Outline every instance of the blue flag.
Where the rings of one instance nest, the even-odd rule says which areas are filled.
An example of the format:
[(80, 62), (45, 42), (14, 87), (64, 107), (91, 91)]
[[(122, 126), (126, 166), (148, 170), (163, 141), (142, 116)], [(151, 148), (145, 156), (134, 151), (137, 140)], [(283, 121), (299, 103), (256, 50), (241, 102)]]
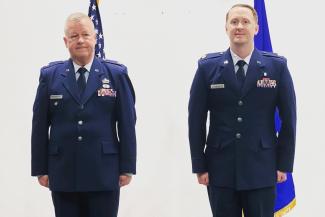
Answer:
[(100, 58), (105, 59), (104, 44), (104, 38), (103, 33), (102, 26), (99, 9), (97, 0), (90, 0), (88, 15), (91, 19), (94, 24), (96, 34), (96, 38), (95, 55)]
[[(276, 185), (277, 190), (277, 194), (274, 211), (275, 211), (275, 217), (280, 217), (288, 212), (296, 205), (295, 192), (292, 174), (288, 172), (287, 176), (287, 180), (284, 182)], [(259, 26), (259, 30), (258, 34), (254, 38), (255, 43), (255, 47), (260, 50), (272, 52), (272, 48), (268, 25), (266, 13), (264, 0), (254, 0), (254, 7), (257, 12), (259, 20), (258, 21)], [(278, 110), (276, 110), (275, 115), (275, 124), (277, 135), (281, 128), (281, 121), (279, 115)]]

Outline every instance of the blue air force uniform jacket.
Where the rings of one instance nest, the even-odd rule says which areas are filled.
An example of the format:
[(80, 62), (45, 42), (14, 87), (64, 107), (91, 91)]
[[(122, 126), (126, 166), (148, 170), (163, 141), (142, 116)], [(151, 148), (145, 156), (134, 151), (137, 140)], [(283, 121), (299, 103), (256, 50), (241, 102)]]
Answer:
[(119, 175), (123, 173), (136, 173), (136, 142), (135, 129), (136, 115), (134, 106), (135, 98), (133, 88), (128, 76), (126, 67), (116, 62), (94, 58), (87, 82), (86, 88), (83, 95), (79, 97), (73, 64), (71, 60), (52, 63), (42, 68), (36, 97), (33, 108), (32, 137), (32, 176), (49, 175), (49, 186), (52, 191), (74, 192), (79, 191), (104, 191), (115, 190), (119, 188)]
[[(232, 58), (229, 49), (225, 52), (210, 54), (199, 60), (197, 71), (191, 87), (189, 105), (189, 136), (193, 173), (209, 172), (210, 184), (221, 187), (226, 187), (243, 190), (274, 186), (276, 182), (276, 171), (292, 172), (294, 159), (296, 126), (296, 103), (293, 83), (287, 67), (286, 59), (275, 54), (260, 51), (256, 49), (253, 51), (246, 75), (244, 86), (241, 91), (238, 87)], [(283, 124), (281, 130), (277, 138), (275, 130), (274, 115), (277, 107)], [(207, 134), (206, 130), (208, 113), (209, 115), (209, 129)]]

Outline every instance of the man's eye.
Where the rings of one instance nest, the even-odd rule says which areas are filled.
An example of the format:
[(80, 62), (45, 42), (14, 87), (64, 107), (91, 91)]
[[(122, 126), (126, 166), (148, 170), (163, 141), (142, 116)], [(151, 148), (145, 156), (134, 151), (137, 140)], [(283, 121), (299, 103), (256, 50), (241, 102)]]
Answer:
[(237, 20), (233, 20), (232, 22), (231, 20), (231, 24), (237, 24), (238, 23)]
[(82, 37), (88, 39), (91, 37), (91, 34), (89, 33), (84, 33), (83, 32)]

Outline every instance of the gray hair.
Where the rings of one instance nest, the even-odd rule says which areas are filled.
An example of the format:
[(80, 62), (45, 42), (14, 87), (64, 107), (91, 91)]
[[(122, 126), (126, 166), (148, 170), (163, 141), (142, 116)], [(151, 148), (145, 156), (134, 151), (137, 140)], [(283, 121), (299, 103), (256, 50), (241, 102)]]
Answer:
[(64, 32), (67, 37), (68, 33), (68, 25), (70, 22), (74, 22), (77, 23), (81, 21), (82, 20), (87, 20), (92, 24), (93, 28), (94, 26), (91, 19), (85, 14), (81, 12), (75, 12), (77, 13), (73, 13), (68, 16), (65, 22), (64, 31)]

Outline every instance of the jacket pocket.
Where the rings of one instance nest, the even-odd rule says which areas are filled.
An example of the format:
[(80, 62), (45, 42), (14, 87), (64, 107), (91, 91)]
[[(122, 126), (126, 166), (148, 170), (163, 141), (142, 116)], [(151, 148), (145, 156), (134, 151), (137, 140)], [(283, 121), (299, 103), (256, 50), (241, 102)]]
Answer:
[(102, 144), (102, 148), (103, 154), (115, 154), (119, 153), (118, 145), (114, 142), (107, 141), (103, 141)]

